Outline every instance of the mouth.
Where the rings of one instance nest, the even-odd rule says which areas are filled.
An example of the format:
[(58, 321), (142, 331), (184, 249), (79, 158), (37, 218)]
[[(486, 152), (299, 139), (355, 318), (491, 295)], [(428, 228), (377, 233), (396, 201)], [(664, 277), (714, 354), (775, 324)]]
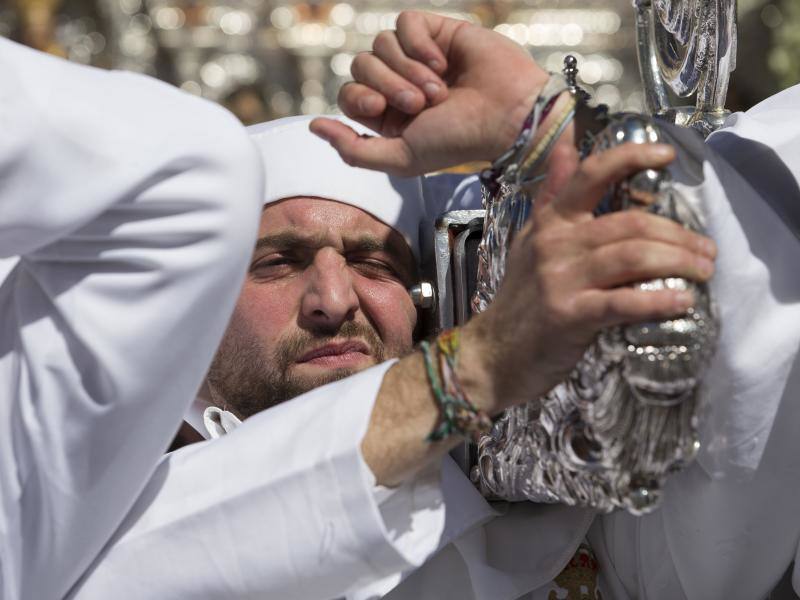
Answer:
[(369, 347), (363, 341), (357, 340), (347, 340), (347, 341), (336, 343), (330, 343), (308, 351), (295, 361), (298, 364), (304, 364), (330, 368), (344, 368), (356, 366), (371, 358), (371, 353)]

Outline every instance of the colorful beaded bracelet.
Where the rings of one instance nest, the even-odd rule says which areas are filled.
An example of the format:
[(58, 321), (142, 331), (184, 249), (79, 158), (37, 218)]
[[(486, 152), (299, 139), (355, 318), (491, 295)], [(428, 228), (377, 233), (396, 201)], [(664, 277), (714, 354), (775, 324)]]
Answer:
[(434, 345), (424, 341), (421, 345), (428, 379), (441, 412), (441, 423), (426, 439), (431, 442), (440, 441), (454, 434), (459, 434), (475, 439), (488, 433), (492, 426), (492, 421), (485, 412), (477, 408), (468, 398), (460, 384), (455, 372), (460, 341), (458, 330), (450, 330), (441, 334)]

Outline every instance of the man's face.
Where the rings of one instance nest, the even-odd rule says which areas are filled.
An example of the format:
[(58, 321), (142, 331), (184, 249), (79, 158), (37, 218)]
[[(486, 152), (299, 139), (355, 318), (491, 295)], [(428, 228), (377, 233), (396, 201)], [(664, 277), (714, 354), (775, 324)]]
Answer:
[(412, 349), (417, 314), (407, 289), (416, 279), (416, 268), (412, 253), (400, 233), (356, 207), (329, 200), (301, 197), (284, 200), (266, 207), (262, 215), (258, 239), (247, 276), (230, 323), (207, 377), (215, 402), (243, 418), (319, 386), (349, 375), (387, 359), (404, 355)]

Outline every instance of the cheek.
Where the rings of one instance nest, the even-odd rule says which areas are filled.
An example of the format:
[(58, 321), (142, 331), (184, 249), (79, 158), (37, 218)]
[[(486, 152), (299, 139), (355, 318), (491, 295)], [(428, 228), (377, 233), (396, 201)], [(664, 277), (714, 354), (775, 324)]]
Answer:
[(294, 290), (292, 285), (272, 284), (259, 284), (247, 281), (237, 302), (231, 322), (231, 328), (237, 330), (244, 330), (252, 337), (257, 337), (265, 348), (271, 348), (275, 341), (283, 335), (296, 321), (299, 294)]
[(405, 352), (411, 349), (413, 345), (413, 332), (416, 325), (417, 313), (410, 296), (404, 287), (400, 284), (365, 279), (358, 283), (356, 290), (360, 300), (361, 309), (377, 328), (381, 338), (389, 350), (397, 352)]

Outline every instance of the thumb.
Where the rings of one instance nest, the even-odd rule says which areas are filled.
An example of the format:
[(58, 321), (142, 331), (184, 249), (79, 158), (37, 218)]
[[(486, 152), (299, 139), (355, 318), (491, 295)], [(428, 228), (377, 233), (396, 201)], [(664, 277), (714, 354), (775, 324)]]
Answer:
[(352, 166), (381, 171), (402, 176), (409, 176), (417, 174), (411, 170), (413, 166), (412, 154), (406, 142), (401, 137), (391, 138), (372, 136), (362, 136), (342, 122), (323, 117), (319, 117), (311, 121), (310, 126), (311, 132), (330, 143), (344, 161)]
[(552, 204), (555, 211), (568, 220), (585, 217), (586, 213), (591, 213), (597, 206), (610, 186), (637, 172), (647, 169), (661, 169), (670, 163), (675, 157), (675, 150), (668, 144), (640, 143), (629, 142), (591, 156), (582, 162), (573, 176)]
[(546, 176), (537, 199), (537, 204), (543, 207), (551, 203), (567, 185), (579, 167), (579, 155), (571, 141), (571, 136), (568, 130), (559, 139), (552, 151), (548, 162)]

